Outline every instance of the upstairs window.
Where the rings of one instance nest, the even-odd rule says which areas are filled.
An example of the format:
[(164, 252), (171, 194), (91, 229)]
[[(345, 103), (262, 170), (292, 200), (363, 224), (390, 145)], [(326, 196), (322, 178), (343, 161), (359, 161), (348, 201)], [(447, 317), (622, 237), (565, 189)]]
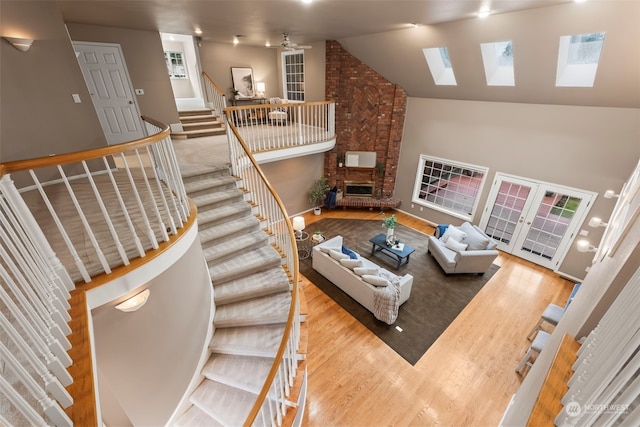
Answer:
[(184, 79), (188, 78), (187, 74), (186, 65), (184, 61), (182, 52), (165, 51), (165, 58), (168, 70), (169, 76), (172, 78), (180, 79)]
[(436, 48), (426, 48), (422, 50), (433, 78), (436, 85), (457, 85), (451, 62), (449, 56), (447, 47), (438, 47)]
[(481, 44), (481, 50), (487, 84), (489, 86), (515, 86), (513, 54), (513, 48), (511, 40), (502, 42), (486, 43)]
[(294, 51), (290, 51), (282, 52), (282, 72), (284, 97), (290, 101), (297, 102), (305, 102), (305, 96), (304, 50), (296, 50)]
[(556, 79), (556, 86), (565, 87), (593, 87), (598, 64), (605, 37), (605, 32), (594, 33), (564, 36), (560, 37)]
[(487, 168), (432, 157), (421, 154), (418, 167), (412, 202), (467, 220), (472, 220), (476, 210), (488, 170)]

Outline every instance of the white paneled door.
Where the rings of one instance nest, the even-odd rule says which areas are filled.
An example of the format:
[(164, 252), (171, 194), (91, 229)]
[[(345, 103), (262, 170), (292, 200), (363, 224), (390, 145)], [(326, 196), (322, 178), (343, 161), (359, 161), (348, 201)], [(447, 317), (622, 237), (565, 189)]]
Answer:
[(145, 136), (140, 115), (120, 46), (115, 44), (72, 42), (97, 114), (107, 140), (110, 145), (131, 141)]
[(595, 193), (537, 181), (497, 173), (479, 226), (497, 242), (499, 249), (548, 268), (557, 270), (574, 238), (578, 228), (583, 221), (594, 198)]

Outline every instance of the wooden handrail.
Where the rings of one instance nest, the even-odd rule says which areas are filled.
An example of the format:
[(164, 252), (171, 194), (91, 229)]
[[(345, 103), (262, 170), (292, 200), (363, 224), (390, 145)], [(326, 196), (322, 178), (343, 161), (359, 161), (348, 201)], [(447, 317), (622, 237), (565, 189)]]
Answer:
[[(296, 315), (298, 293), (299, 271), (299, 258), (294, 256), (293, 287), (291, 303), (283, 336), (272, 366), (255, 403), (244, 422), (244, 426), (248, 427), (252, 425), (262, 407), (263, 403), (266, 399), (270, 388), (277, 374), (287, 346), (292, 330)], [(239, 133), (235, 126), (229, 125), (230, 128), (263, 182), (272, 196), (273, 196), (286, 221), (290, 242), (295, 242), (295, 234), (284, 204), (279, 196), (268, 180)], [(228, 121), (230, 121), (230, 110), (226, 109), (225, 112)]]
[(207, 73), (203, 71), (203, 76), (208, 80), (221, 96), (225, 96), (225, 94), (213, 80)]
[(142, 119), (157, 126), (162, 129), (159, 133), (132, 141), (100, 148), (79, 151), (63, 154), (8, 162), (0, 164), (0, 177), (7, 173), (15, 172), (46, 167), (50, 167), (99, 158), (146, 146), (157, 142), (169, 136), (171, 127), (148, 117), (143, 116)]

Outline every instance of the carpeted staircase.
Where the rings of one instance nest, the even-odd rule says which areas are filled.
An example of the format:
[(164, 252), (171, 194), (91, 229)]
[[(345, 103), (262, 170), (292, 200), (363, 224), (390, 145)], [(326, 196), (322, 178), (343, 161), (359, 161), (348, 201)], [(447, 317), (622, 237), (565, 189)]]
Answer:
[(183, 131), (177, 131), (171, 133), (172, 138), (179, 139), (200, 137), (226, 134), (226, 129), (225, 124), (219, 116), (215, 116), (212, 110), (208, 109), (201, 110), (179, 111), (180, 121), (182, 125)]
[(176, 421), (175, 426), (203, 426), (242, 425), (263, 384), (281, 340), (290, 304), (290, 280), (282, 266), (282, 258), (272, 245), (252, 207), (244, 198), (244, 193), (236, 186), (236, 179), (229, 174), (228, 166), (214, 167), (181, 167), (187, 193), (197, 206), (199, 234), (214, 288), (216, 310), (214, 324), (215, 332), (209, 346), (212, 353), (202, 372), (204, 379), (190, 397), (191, 407)]

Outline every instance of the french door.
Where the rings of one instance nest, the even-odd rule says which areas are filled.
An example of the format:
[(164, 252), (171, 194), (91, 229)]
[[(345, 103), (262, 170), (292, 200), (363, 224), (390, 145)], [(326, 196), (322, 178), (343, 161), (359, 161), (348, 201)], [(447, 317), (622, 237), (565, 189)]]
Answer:
[(595, 197), (595, 193), (548, 183), (497, 173), (479, 226), (497, 242), (499, 249), (542, 266), (556, 270), (566, 254), (579, 226), (583, 221)]

